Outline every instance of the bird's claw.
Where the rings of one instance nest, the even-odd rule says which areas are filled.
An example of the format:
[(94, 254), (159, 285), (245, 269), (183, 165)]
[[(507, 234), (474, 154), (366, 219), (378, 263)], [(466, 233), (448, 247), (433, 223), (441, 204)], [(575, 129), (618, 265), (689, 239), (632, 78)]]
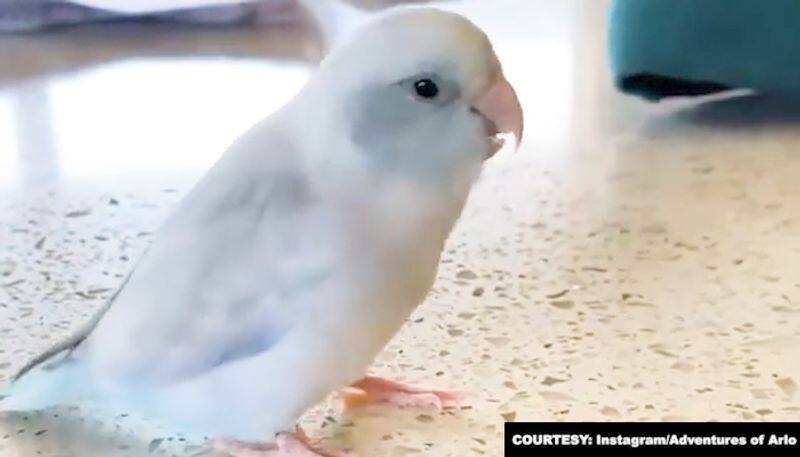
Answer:
[(348, 388), (342, 393), (346, 411), (371, 404), (391, 404), (403, 409), (413, 409), (441, 411), (446, 408), (453, 408), (461, 405), (464, 395), (458, 392), (425, 389), (413, 387), (385, 379), (374, 377), (365, 377)]

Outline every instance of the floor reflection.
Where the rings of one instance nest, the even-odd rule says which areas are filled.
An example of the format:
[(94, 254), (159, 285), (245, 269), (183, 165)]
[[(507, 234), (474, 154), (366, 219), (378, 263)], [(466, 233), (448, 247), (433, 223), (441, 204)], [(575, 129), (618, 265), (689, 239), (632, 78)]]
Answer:
[(255, 122), (281, 107), (300, 89), (308, 74), (307, 68), (296, 64), (263, 62), (204, 60), (140, 60), (109, 64), (51, 84), (48, 89), (57, 147), (61, 151), (63, 175), (67, 178), (89, 178), (93, 176), (126, 174), (139, 175), (156, 174), (183, 169), (190, 171), (207, 169), (236, 137)]
[(176, 172), (199, 173), (208, 168), (234, 139), (252, 124), (280, 107), (296, 93), (307, 78), (309, 66), (302, 63), (188, 58), (184, 59), (138, 59), (101, 65), (63, 76), (27, 82), (6, 91), (0, 112), (6, 122), (2, 122), (0, 153), (3, 158), (2, 186), (15, 181), (28, 188), (72, 180), (111, 179), (122, 177), (155, 176)]

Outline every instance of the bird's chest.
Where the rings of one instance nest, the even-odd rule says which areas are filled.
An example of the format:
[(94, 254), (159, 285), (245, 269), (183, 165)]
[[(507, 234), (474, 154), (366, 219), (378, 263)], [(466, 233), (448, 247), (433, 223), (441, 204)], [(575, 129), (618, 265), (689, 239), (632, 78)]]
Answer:
[(384, 287), (388, 295), (414, 306), (424, 297), (433, 282), (443, 245), (456, 217), (456, 211), (418, 187), (403, 183), (382, 186), (373, 190), (368, 199), (357, 202), (350, 214), (360, 214), (355, 220), (355, 224), (348, 229), (351, 255), (361, 261), (360, 267), (365, 269), (365, 275)]

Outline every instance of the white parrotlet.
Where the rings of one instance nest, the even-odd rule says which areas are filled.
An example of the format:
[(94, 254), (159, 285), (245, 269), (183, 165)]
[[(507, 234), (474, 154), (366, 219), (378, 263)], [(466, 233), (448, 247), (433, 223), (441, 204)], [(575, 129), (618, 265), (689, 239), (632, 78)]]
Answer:
[(333, 50), (294, 99), (241, 136), (179, 204), (110, 305), (79, 332), (33, 361), (18, 375), (0, 409), (29, 410), (91, 397), (113, 408), (154, 416), (178, 428), (223, 438), (215, 444), (235, 455), (320, 455), (294, 427), (299, 416), (334, 390), (355, 385), (362, 401), (446, 404), (455, 398), (446, 392), (430, 392), (371, 377), (363, 378), (369, 365), (424, 297), (433, 283), (442, 248), (486, 159), (501, 147), (500, 132), (509, 132), (522, 139), (522, 108), (485, 34), (463, 16), (430, 8), (402, 8), (380, 16)]

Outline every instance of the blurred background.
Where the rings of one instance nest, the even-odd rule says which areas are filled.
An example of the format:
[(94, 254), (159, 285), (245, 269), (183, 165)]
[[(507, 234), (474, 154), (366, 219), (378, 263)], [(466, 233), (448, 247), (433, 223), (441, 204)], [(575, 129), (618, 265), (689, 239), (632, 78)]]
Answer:
[[(735, 14), (710, 11), (707, 31), (699, 18), (686, 27), (710, 46), (699, 51), (681, 36), (665, 37), (666, 51), (651, 34), (663, 23), (665, 1), (641, 1), (657, 9), (632, 11), (626, 3), (601, 0), (455, 0), (433, 4), (463, 13), (487, 31), (523, 104), (527, 135), (519, 152), (503, 151), (489, 162), (449, 243), (434, 291), (375, 364), (374, 372), (424, 384), (469, 391), (469, 407), (446, 416), (377, 412), (340, 419), (333, 399), (303, 418), (311, 434), (355, 449), (362, 455), (500, 455), (504, 420), (795, 420), (800, 411), (796, 388), (800, 378), (800, 239), (797, 235), (800, 210), (800, 108), (790, 91), (773, 80), (794, 78), (763, 63), (738, 26), (711, 22)], [(324, 53), (326, 30), (337, 27), (338, 16), (309, 10), (294, 0), (266, 0), (249, 4), (204, 2), (202, 10), (166, 11), (158, 0), (135, 3), (143, 18), (51, 1), (0, 0), (0, 173), (0, 379), (78, 325), (108, 298), (130, 269), (171, 207), (242, 132), (293, 97)], [(104, 417), (81, 405), (22, 417), (0, 417), (0, 456), (61, 455), (188, 455), (197, 450), (197, 439), (126, 415)], [(359, 0), (350, 4), (372, 12), (399, 2)]]

